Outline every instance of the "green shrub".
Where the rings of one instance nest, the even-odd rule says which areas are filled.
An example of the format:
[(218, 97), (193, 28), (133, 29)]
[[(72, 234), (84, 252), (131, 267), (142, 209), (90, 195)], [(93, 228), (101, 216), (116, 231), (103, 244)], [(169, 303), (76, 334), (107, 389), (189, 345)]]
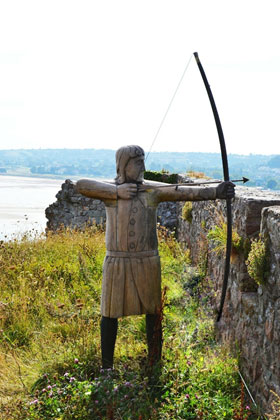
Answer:
[[(222, 223), (222, 225), (220, 226), (214, 226), (209, 232), (207, 236), (209, 240), (214, 242), (215, 246), (214, 251), (218, 254), (224, 254), (226, 249), (227, 237), (227, 227), (226, 223)], [(242, 238), (237, 232), (237, 231), (233, 229), (232, 232), (232, 250), (233, 250), (239, 253), (243, 252), (244, 248), (244, 243)]]
[(149, 180), (167, 183), (174, 184), (178, 183), (178, 174), (174, 173), (171, 174), (167, 171), (163, 170), (159, 172), (155, 171), (145, 171), (144, 175), (144, 179)]
[(248, 256), (246, 263), (249, 275), (255, 280), (257, 284), (264, 284), (269, 274), (270, 269), (269, 264), (269, 252), (268, 248), (267, 243), (261, 236), (258, 240), (253, 240), (251, 244), (251, 249)]
[(190, 202), (186, 201), (182, 209), (182, 216), (183, 220), (188, 221), (190, 224), (192, 221), (192, 202)]

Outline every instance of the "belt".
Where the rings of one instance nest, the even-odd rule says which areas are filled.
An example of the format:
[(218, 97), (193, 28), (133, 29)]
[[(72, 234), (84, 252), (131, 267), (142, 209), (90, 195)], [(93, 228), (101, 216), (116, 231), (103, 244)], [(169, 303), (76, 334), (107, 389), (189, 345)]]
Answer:
[(141, 251), (137, 252), (121, 251), (108, 251), (106, 252), (106, 256), (110, 257), (125, 258), (143, 258), (147, 257), (158, 256), (158, 250), (152, 250), (150, 251)]

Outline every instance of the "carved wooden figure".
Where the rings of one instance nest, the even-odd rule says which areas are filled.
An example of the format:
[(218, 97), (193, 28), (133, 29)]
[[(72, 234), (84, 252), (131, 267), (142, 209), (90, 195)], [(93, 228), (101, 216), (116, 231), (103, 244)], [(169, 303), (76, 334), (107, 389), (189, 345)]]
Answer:
[(116, 162), (117, 176), (114, 182), (105, 182), (90, 180), (79, 180), (76, 185), (77, 191), (85, 196), (102, 200), (106, 207), (106, 245), (107, 253), (104, 261), (101, 306), (101, 334), (102, 364), (103, 368), (111, 368), (113, 364), (113, 356), (117, 330), (117, 319), (122, 316), (146, 314), (146, 325), (149, 357), (152, 362), (158, 361), (161, 356), (161, 330), (159, 326), (159, 314), (161, 299), (161, 281), (160, 258), (158, 254), (157, 223), (156, 213), (158, 204), (163, 201), (189, 201), (212, 200), (219, 198), (234, 197), (234, 186), (230, 182), (222, 183), (217, 187), (195, 187), (187, 186), (179, 187), (176, 191), (175, 186), (144, 181), (143, 177), (145, 168), (144, 161), (144, 150), (138, 146), (126, 146), (119, 149), (116, 153)]

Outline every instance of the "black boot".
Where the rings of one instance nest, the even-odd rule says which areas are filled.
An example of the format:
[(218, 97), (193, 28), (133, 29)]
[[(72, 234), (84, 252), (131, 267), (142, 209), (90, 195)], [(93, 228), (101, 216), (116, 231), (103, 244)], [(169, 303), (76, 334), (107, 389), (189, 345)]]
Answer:
[(117, 333), (118, 323), (118, 319), (116, 318), (102, 317), (101, 322), (101, 341), (102, 363), (102, 368), (105, 369), (113, 368), (113, 361), (114, 351)]
[(148, 359), (151, 366), (155, 364), (160, 361), (161, 357), (162, 347), (162, 329), (160, 316), (156, 314), (146, 314), (146, 330), (148, 349)]

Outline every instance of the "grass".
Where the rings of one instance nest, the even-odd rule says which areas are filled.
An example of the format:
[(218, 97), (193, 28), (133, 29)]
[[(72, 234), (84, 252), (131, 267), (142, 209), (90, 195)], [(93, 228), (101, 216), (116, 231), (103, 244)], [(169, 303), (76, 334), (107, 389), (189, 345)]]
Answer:
[(239, 380), (237, 361), (231, 357), (227, 349), (218, 345), (214, 338), (213, 323), (207, 305), (207, 293), (200, 284), (195, 293), (188, 293), (188, 284), (191, 280), (188, 275), (189, 253), (183, 251), (173, 237), (163, 231), (159, 232), (159, 246), (162, 262), (162, 284), (165, 291), (163, 327), (164, 334), (163, 357), (161, 365), (151, 368), (146, 361), (145, 324), (143, 316), (120, 318), (115, 355), (115, 370), (103, 372), (100, 368), (100, 342), (99, 333), (102, 266), (105, 253), (104, 232), (93, 227), (83, 233), (67, 231), (57, 234), (33, 239), (26, 235), (20, 240), (1, 242), (0, 264), (1, 268), (0, 331), (0, 418), (4, 420), (35, 419), (78, 420), (97, 419), (145, 420), (186, 419), (257, 419), (241, 398), (241, 385)]

